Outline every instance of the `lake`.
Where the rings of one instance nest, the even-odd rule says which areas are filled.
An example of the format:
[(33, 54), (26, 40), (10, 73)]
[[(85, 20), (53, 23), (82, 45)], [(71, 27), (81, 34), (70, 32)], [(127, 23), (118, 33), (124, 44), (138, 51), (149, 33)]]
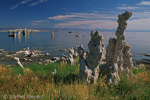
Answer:
[[(4, 49), (6, 51), (17, 51), (28, 47), (32, 50), (40, 50), (44, 52), (42, 53), (48, 53), (53, 56), (60, 56), (63, 54), (67, 54), (67, 52), (59, 52), (56, 50), (61, 49), (66, 49), (77, 46), (78, 45), (83, 44), (86, 50), (88, 50), (88, 43), (90, 40), (90, 31), (78, 31), (74, 33), (68, 33), (68, 31), (58, 31), (54, 32), (54, 38), (52, 38), (51, 33), (52, 32), (38, 32), (33, 34), (29, 34), (25, 36), (22, 35), (22, 34), (18, 37), (17, 35), (16, 38), (10, 37), (8, 37), (8, 34), (4, 32), (0, 32), (0, 49)], [(145, 54), (150, 54), (150, 33), (148, 32), (125, 32), (126, 37), (126, 41), (131, 47), (131, 52), (133, 56), (133, 59), (138, 60), (143, 59), (147, 59), (150, 58), (143, 55)], [(99, 32), (104, 35), (104, 38), (106, 46), (107, 46), (109, 38), (111, 37), (115, 37), (115, 36), (114, 32)], [(76, 37), (76, 35), (79, 35), (79, 37)]]

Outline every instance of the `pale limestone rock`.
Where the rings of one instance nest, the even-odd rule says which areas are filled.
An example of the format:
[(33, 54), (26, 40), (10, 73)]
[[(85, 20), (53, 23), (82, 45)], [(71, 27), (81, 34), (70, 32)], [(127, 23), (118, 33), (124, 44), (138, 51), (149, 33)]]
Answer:
[(18, 57), (16, 57), (12, 58), (16, 61), (17, 61), (17, 64), (22, 68), (24, 68), (20, 61)]
[(89, 70), (87, 66), (85, 66), (85, 76), (87, 77), (85, 81), (88, 83), (92, 82), (90, 81), (92, 77), (92, 70), (90, 68)]
[(119, 69), (118, 68), (118, 64), (116, 63), (114, 63), (112, 67), (111, 65), (109, 69), (110, 74), (109, 72), (109, 76), (108, 80), (110, 84), (115, 83), (113, 84), (118, 85), (118, 83), (120, 80), (119, 74), (118, 73)]
[(133, 68), (132, 55), (130, 51), (130, 46), (128, 45), (126, 45), (123, 50), (123, 60), (124, 60), (123, 64), (124, 68), (127, 68), (128, 66), (129, 70), (132, 66)]
[(91, 31), (91, 40), (88, 45), (89, 51), (90, 52), (86, 52), (84, 48), (83, 49), (83, 45), (78, 46), (79, 59), (80, 67), (80, 71), (79, 75), (80, 79), (84, 79), (87, 80), (85, 81), (89, 83), (94, 82), (94, 84), (97, 80), (99, 75), (99, 64), (102, 63), (102, 59), (106, 60), (105, 59), (105, 53), (106, 55), (105, 46), (104, 40), (102, 35), (100, 35), (99, 31), (93, 32), (95, 31)]
[(51, 38), (54, 39), (54, 34), (55, 33), (51, 32)]
[(58, 70), (54, 69), (51, 74), (54, 75), (58, 72), (56, 71)]
[(74, 49), (74, 51), (73, 58), (77, 58), (79, 56), (78, 51), (78, 47), (77, 45)]
[(74, 56), (73, 58), (74, 53), (74, 49), (72, 48), (71, 48), (69, 50), (69, 56), (68, 60), (71, 65), (75, 64), (74, 63)]
[(49, 56), (51, 54), (47, 53), (46, 52), (45, 56)]
[(63, 54), (60, 58), (60, 61), (64, 61), (66, 64), (68, 61), (68, 56)]
[[(114, 81), (109, 83), (113, 83), (114, 82), (116, 86), (117, 82), (115, 81), (119, 81), (118, 75), (117, 74), (121, 75), (121, 72), (127, 70), (127, 77), (129, 73), (130, 72), (132, 71), (129, 71), (133, 65), (132, 58), (132, 56), (130, 52), (130, 46), (128, 45), (127, 44), (125, 40), (125, 36), (124, 31), (127, 27), (127, 23), (126, 21), (131, 17), (132, 13), (133, 12), (126, 11), (126, 12), (120, 15), (118, 15), (118, 26), (117, 30), (115, 34), (116, 34), (117, 38), (111, 38), (109, 39), (109, 43), (106, 50), (107, 54), (106, 52), (106, 69), (109, 70), (109, 80), (110, 80)], [(111, 75), (111, 73), (112, 73), (110, 69), (112, 69), (112, 67), (114, 67), (118, 66), (118, 70), (115, 70), (119, 72), (118, 73), (114, 75)]]
[(83, 45), (79, 45), (81, 46), (77, 46), (79, 55), (79, 59), (80, 67), (79, 75), (80, 79), (86, 78), (85, 73), (86, 61), (85, 62), (86, 56), (86, 52), (84, 48), (83, 49)]
[(46, 59), (44, 62), (47, 64), (51, 63), (55, 63), (59, 61), (58, 60)]
[(21, 33), (19, 29), (18, 31), (18, 35), (22, 34)]
[(69, 64), (74, 65), (74, 62), (75, 60), (78, 56), (79, 55), (77, 51), (78, 46), (74, 47), (76, 48), (70, 48), (69, 51), (69, 55), (68, 60)]

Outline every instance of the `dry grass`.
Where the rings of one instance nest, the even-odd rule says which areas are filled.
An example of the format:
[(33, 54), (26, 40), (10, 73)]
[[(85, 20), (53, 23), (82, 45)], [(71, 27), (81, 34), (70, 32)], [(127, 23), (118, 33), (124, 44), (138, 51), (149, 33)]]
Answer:
[[(37, 74), (35, 71), (28, 68), (23, 69), (23, 74), (15, 74), (13, 70), (14, 68), (7, 67), (0, 65), (0, 99), (2, 99), (6, 94), (10, 100), (12, 97), (10, 96), (15, 96), (20, 95), (17, 97), (12, 99), (19, 99), (22, 97), (18, 97), (20, 96), (21, 96), (25, 97), (20, 100), (22, 100), (31, 99), (30, 95), (31, 96), (33, 96), (32, 99), (36, 99), (53, 100), (102, 100), (109, 99), (113, 100), (128, 99), (148, 99), (148, 97), (150, 97), (149, 91), (150, 93), (150, 72), (148, 71), (140, 72), (133, 76), (128, 79), (122, 79), (122, 80), (118, 86), (109, 86), (106, 81), (106, 76), (102, 77), (98, 80), (97, 84), (88, 84), (82, 83), (77, 79), (73, 80), (68, 78), (68, 75), (73, 74), (78, 74), (79, 68), (74, 66), (72, 66), (66, 67), (66, 64), (62, 62), (62, 63), (58, 64), (57, 69), (58, 72), (56, 76), (52, 76), (51, 74)], [(69, 69), (69, 67), (75, 67), (73, 71), (73, 69)], [(56, 81), (55, 78), (61, 79), (57, 81)], [(64, 76), (60, 76), (64, 74)]]

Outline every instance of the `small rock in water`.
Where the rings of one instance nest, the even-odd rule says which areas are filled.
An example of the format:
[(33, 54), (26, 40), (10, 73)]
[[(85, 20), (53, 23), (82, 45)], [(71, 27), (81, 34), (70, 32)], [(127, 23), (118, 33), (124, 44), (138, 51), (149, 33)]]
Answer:
[(56, 51), (69, 51), (66, 49), (59, 49)]
[(145, 56), (149, 56), (150, 58), (150, 54), (144, 54)]
[(0, 51), (4, 51), (4, 49), (0, 49)]
[(74, 33), (74, 31), (70, 31), (67, 33)]
[(44, 54), (47, 56), (49, 56), (49, 53)]
[(75, 35), (76, 37), (80, 37), (80, 35)]

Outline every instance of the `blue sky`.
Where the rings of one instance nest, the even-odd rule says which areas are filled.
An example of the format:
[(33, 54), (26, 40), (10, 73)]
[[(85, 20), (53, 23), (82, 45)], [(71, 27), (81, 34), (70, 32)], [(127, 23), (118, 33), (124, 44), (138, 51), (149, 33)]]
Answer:
[(138, 0), (1, 0), (0, 7), (0, 27), (12, 26), (17, 27), (22, 27), (33, 28), (31, 27), (40, 28), (48, 27), (51, 28), (71, 28), (92, 29), (116, 29), (117, 27), (117, 16), (127, 10), (133, 12), (133, 16), (129, 19), (128, 24), (128, 29), (131, 30), (148, 30), (150, 27), (150, 1)]

